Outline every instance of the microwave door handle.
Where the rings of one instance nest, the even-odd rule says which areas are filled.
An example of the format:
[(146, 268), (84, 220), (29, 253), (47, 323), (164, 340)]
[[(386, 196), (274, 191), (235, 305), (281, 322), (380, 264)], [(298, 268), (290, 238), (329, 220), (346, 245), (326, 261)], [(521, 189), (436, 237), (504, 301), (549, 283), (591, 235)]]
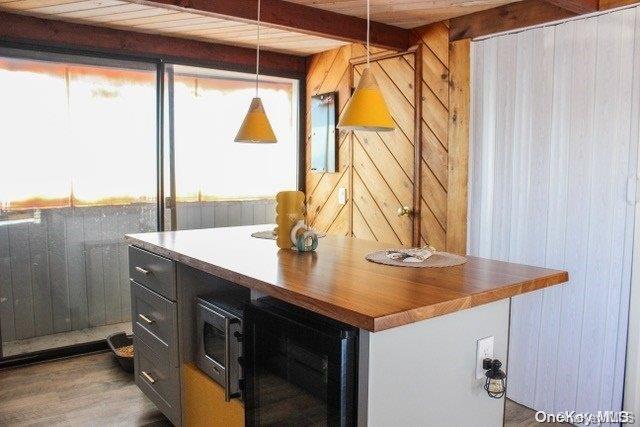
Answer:
[(231, 360), (230, 351), (231, 342), (230, 335), (230, 319), (226, 316), (224, 320), (225, 324), (225, 352), (224, 356), (225, 360), (224, 381), (225, 397), (225, 401), (229, 402), (231, 397), (230, 394), (230, 386), (231, 388), (230, 379), (230, 358)]

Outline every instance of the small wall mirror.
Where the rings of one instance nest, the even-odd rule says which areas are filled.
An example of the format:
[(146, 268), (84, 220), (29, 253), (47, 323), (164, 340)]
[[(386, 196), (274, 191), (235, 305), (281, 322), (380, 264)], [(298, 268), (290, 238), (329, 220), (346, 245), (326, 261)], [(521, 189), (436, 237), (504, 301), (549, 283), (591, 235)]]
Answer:
[(326, 172), (332, 173), (336, 172), (337, 158), (337, 131), (336, 127), (337, 119), (337, 92), (321, 94), (312, 97), (311, 106), (311, 124), (312, 128), (311, 153), (311, 171)]

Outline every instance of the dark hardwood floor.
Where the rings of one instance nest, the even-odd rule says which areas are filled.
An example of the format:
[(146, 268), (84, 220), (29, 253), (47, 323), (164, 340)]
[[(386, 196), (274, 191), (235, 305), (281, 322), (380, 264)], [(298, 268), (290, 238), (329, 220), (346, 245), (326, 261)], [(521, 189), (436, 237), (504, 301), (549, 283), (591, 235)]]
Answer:
[(132, 376), (121, 370), (111, 353), (99, 353), (0, 371), (0, 426), (55, 426), (59, 425), (78, 426), (171, 426), (168, 421), (142, 393), (134, 384)]
[[(104, 352), (55, 361), (8, 369), (0, 371), (0, 426), (171, 426), (169, 422), (139, 390), (134, 384), (132, 376), (122, 371), (110, 353)], [(505, 415), (505, 427), (526, 427), (538, 425), (534, 419), (535, 411), (508, 400)]]

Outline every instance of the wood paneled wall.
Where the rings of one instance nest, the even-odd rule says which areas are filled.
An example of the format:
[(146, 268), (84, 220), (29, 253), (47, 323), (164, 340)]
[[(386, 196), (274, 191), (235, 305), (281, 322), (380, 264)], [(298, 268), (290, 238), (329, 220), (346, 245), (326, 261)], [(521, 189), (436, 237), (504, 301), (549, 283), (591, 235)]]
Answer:
[[(447, 23), (441, 22), (422, 28), (415, 35), (416, 44), (421, 44), (422, 78), (422, 111), (420, 124), (422, 148), (420, 202), (421, 244), (428, 242), (437, 248), (458, 252), (466, 252), (467, 167), (469, 99), (469, 40), (449, 43), (449, 29)], [(307, 116), (306, 130), (307, 154), (306, 187), (309, 223), (316, 229), (330, 233), (352, 235), (362, 213), (353, 204), (350, 190), (347, 205), (339, 205), (337, 194), (340, 186), (353, 191), (350, 169), (352, 163), (354, 142), (348, 132), (340, 132), (338, 156), (339, 170), (335, 173), (318, 173), (310, 170), (311, 122)], [(309, 58), (307, 66), (307, 111), (309, 111), (311, 95), (337, 91), (339, 107), (341, 112), (350, 96), (353, 82), (350, 60), (364, 55), (363, 46), (354, 44), (315, 55)], [(358, 236), (396, 243), (390, 234), (378, 231), (371, 218), (369, 231)], [(390, 81), (400, 87), (406, 76), (396, 76), (392, 67), (384, 70)], [(416, 66), (406, 55), (405, 59), (411, 67)], [(383, 177), (389, 182), (394, 177)], [(390, 218), (379, 218), (381, 222)], [(386, 212), (387, 216), (396, 212)]]
[[(351, 228), (350, 222), (351, 200), (350, 195), (346, 205), (338, 204), (337, 192), (340, 187), (349, 188), (349, 170), (351, 162), (351, 141), (348, 133), (341, 131), (339, 135), (338, 160), (338, 171), (334, 173), (318, 173), (310, 171), (311, 135), (311, 123), (310, 114), (307, 114), (306, 121), (306, 187), (308, 219), (310, 224), (320, 231), (337, 234), (351, 234)], [(350, 96), (351, 90), (351, 77), (350, 60), (353, 55), (354, 45), (348, 45), (343, 47), (314, 55), (308, 60), (306, 81), (307, 95), (307, 112), (311, 111), (311, 96), (328, 92), (338, 92), (338, 108), (341, 112)]]

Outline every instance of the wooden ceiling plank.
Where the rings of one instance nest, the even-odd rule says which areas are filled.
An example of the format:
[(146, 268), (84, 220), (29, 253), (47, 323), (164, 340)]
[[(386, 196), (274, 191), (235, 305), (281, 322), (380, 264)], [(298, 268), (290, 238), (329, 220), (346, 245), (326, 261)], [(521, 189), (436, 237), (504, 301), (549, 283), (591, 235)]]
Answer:
[[(164, 13), (158, 14), (152, 9), (143, 5), (138, 5), (140, 8), (128, 11), (104, 15), (99, 14), (85, 19), (84, 23), (90, 25), (108, 26), (112, 23), (124, 20), (133, 19), (142, 16), (146, 19), (154, 19), (165, 18), (172, 14)], [(126, 29), (132, 30), (132, 27), (121, 26)], [(61, 14), (60, 18), (65, 18)]]
[(95, 9), (82, 10), (74, 11), (58, 14), (59, 18), (90, 19), (101, 16), (111, 16), (115, 14), (137, 11), (141, 10), (145, 7), (143, 6), (131, 3), (125, 3), (127, 4), (120, 5), (103, 7)]
[(159, 30), (165, 30), (170, 32), (199, 33), (205, 34), (209, 30), (215, 30), (226, 29), (233, 30), (237, 26), (229, 27), (216, 21), (212, 21), (212, 18), (208, 17), (199, 17), (201, 18), (180, 19), (163, 22), (153, 22), (138, 24), (137, 26), (151, 29), (155, 28)]
[(576, 13), (546, 2), (538, 0), (525, 0), (499, 7), (463, 16), (450, 20), (450, 40), (453, 41), (478, 37), (559, 20), (575, 16)]
[[(507, 4), (515, 0), (376, 0), (371, 0), (371, 16), (372, 20), (409, 29), (467, 14)], [(288, 0), (293, 2), (362, 18), (366, 17), (366, 9), (365, 2), (361, 0)]]
[[(337, 13), (281, 0), (262, 0), (261, 9), (261, 19), (265, 27), (279, 28), (317, 36), (351, 42), (357, 42), (361, 43), (366, 41), (366, 20), (356, 17)], [(255, 23), (257, 19), (257, 0), (230, 1), (226, 0), (140, 0), (139, 3), (155, 6), (171, 7), (196, 13), (205, 13), (220, 18), (251, 23)], [(371, 22), (371, 45), (397, 50), (404, 50), (410, 47), (410, 31), (405, 29), (376, 22)]]
[[(263, 39), (261, 34), (261, 42), (268, 43), (290, 44), (294, 47), (296, 43), (305, 44), (303, 43), (316, 44), (340, 45), (344, 43), (339, 41), (301, 34), (283, 32), (279, 34), (273, 34)], [(244, 34), (232, 37), (226, 37), (224, 38), (235, 39), (242, 41), (255, 42), (256, 36), (254, 31), (249, 31)]]
[[(210, 29), (203, 28), (201, 29), (197, 28), (193, 30), (198, 32), (202, 35), (212, 35), (219, 34), (226, 38), (239, 38), (245, 35), (251, 34), (253, 39), (255, 40), (257, 31), (256, 26), (251, 24), (239, 23), (237, 21), (233, 27), (223, 26), (219, 25)], [(261, 30), (261, 40), (265, 39), (276, 31), (282, 33), (282, 30), (278, 30), (270, 29), (269, 32)]]
[(70, 12), (95, 9), (103, 7), (123, 5), (127, 3), (117, 0), (87, 0), (74, 3), (68, 3), (48, 6), (30, 9), (31, 12), (42, 14), (50, 14), (55, 15)]
[(19, 0), (3, 3), (2, 8), (5, 10), (13, 10), (26, 11), (31, 9), (57, 5), (69, 3), (77, 3), (79, 0)]
[(135, 26), (144, 21), (150, 18), (156, 18), (156, 17), (173, 15), (179, 13), (174, 10), (155, 8), (148, 8), (139, 11), (119, 14), (112, 17), (106, 17), (104, 21), (111, 24), (116, 24), (120, 26)]

